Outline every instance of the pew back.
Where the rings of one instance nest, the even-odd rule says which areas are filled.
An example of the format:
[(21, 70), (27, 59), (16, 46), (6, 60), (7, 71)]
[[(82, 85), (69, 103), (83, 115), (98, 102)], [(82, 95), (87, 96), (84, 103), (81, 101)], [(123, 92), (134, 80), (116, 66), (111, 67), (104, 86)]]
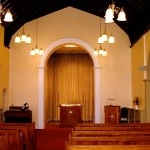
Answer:
[(141, 136), (125, 137), (106, 137), (108, 136), (102, 137), (77, 137), (69, 136), (69, 144), (74, 145), (150, 145), (150, 136)]
[(20, 135), (20, 131), (17, 129), (0, 129), (0, 136), (5, 136), (6, 137), (6, 141), (7, 149), (10, 150), (22, 150), (23, 149), (22, 145), (22, 141)]
[(22, 140), (22, 142), (24, 149), (29, 150), (34, 150), (36, 149), (35, 134), (35, 123), (33, 122), (31, 123), (0, 123), (0, 129), (18, 129), (20, 131), (20, 135)]
[(110, 130), (111, 131), (116, 131), (114, 130), (119, 131), (131, 131), (135, 130), (140, 131), (138, 130), (146, 131), (150, 131), (150, 126), (76, 126), (75, 125), (74, 130), (83, 130), (81, 131), (87, 130), (102, 131), (106, 131)]
[(7, 150), (7, 143), (6, 145), (7, 141), (7, 136), (0, 136), (0, 150)]
[(89, 130), (85, 131), (87, 130), (82, 131), (78, 130), (72, 130), (72, 131), (71, 135), (74, 136), (93, 136), (91, 137), (100, 136), (110, 136), (108, 137), (113, 136), (150, 136), (150, 131), (140, 131), (142, 130), (136, 131), (115, 131), (117, 130), (111, 131), (112, 130), (105, 131), (101, 130), (103, 131), (96, 131), (96, 133), (93, 129), (92, 131)]
[(109, 123), (77, 123), (73, 125), (75, 126), (73, 127), (77, 126), (75, 127), (84, 127), (97, 126), (97, 127), (102, 126), (135, 126), (133, 127), (138, 126), (150, 126), (150, 123), (119, 123), (115, 124)]
[(150, 150), (150, 146), (148, 145), (87, 145), (89, 146), (85, 145), (66, 145), (66, 150)]

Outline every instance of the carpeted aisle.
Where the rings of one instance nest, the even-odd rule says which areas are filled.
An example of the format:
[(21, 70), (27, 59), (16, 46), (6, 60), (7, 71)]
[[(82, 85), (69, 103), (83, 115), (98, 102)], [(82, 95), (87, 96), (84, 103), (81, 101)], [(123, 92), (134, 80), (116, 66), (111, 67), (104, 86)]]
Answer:
[(72, 128), (66, 127), (50, 126), (46, 127), (45, 129), (41, 130), (36, 130), (36, 138), (37, 142), (36, 146), (36, 150), (65, 150), (65, 142), (68, 141), (69, 133), (71, 132)]

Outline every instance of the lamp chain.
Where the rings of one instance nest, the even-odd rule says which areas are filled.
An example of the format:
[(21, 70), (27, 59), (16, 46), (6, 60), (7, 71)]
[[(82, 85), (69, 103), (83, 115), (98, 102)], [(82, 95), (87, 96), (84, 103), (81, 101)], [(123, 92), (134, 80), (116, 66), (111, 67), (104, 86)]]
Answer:
[(36, 48), (38, 45), (37, 46), (38, 41), (38, 20), (37, 18), (36, 25)]
[(100, 37), (101, 35), (101, 16), (100, 18)]

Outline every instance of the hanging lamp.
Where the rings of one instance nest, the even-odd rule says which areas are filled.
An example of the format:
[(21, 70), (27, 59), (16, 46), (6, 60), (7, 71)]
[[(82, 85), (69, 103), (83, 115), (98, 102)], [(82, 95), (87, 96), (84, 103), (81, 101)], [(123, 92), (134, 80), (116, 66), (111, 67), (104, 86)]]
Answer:
[(36, 21), (36, 44), (35, 49), (32, 48), (31, 52), (30, 50), (30, 55), (34, 56), (34, 55), (38, 54), (39, 55), (43, 55), (43, 51), (41, 47), (41, 49), (38, 49), (38, 18)]
[(12, 22), (13, 20), (12, 14), (11, 13), (9, 8), (8, 11), (5, 7), (4, 9), (2, 5), (3, 5), (4, 5), (6, 1), (2, 4), (1, 1), (1, 0), (0, 1), (0, 23), (2, 23), (2, 19), (3, 15), (4, 17), (3, 21), (8, 22)]
[(15, 38), (15, 43), (19, 43), (23, 42), (27, 43), (31, 43), (31, 38), (29, 34), (27, 35), (25, 34), (24, 25), (23, 26), (21, 37), (20, 37), (18, 33), (17, 36)]
[(113, 0), (111, 5), (109, 5), (108, 10), (107, 8), (104, 18), (105, 16), (105, 23), (110, 23), (114, 22), (113, 18), (114, 20), (114, 13), (116, 13), (118, 15), (117, 20), (120, 21), (126, 21), (127, 19), (126, 20), (126, 15), (123, 9), (124, 8), (116, 7), (114, 2)]

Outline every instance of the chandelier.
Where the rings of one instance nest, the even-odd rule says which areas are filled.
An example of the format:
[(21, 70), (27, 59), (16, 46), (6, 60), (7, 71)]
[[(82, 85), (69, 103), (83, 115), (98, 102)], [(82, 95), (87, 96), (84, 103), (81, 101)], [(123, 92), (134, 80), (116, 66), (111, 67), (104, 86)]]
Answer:
[(94, 55), (98, 56), (99, 55), (103, 56), (107, 56), (107, 51), (105, 49), (104, 50), (100, 44), (98, 49), (95, 48), (94, 53)]
[(24, 28), (24, 24), (23, 27), (21, 38), (18, 33), (15, 39), (15, 43), (19, 43), (23, 42), (27, 43), (31, 43), (31, 38), (28, 33), (28, 35), (25, 34)]
[(114, 20), (114, 15), (115, 13), (118, 14), (117, 20), (120, 21), (126, 21), (127, 19), (126, 20), (126, 15), (123, 9), (123, 8), (116, 7), (114, 3), (114, 2), (113, 0), (111, 5), (109, 5), (109, 6), (107, 10), (106, 9), (105, 18), (105, 23), (110, 23), (114, 22), (113, 18)]
[(115, 43), (115, 39), (113, 35), (111, 34), (107, 34), (106, 27), (106, 22), (105, 25), (105, 30), (103, 34), (101, 34), (101, 16), (100, 19), (100, 35), (98, 39), (98, 43), (101, 44), (105, 42), (111, 43)]
[(0, 1), (0, 23), (2, 23), (2, 17), (4, 16), (4, 19), (3, 20), (6, 22), (12, 22), (13, 20), (12, 15), (9, 9), (7, 11), (7, 9), (2, 7), (3, 4), (4, 6), (4, 4), (6, 1), (2, 4), (1, 4), (1, 0)]
[(36, 44), (35, 49), (32, 48), (31, 52), (30, 50), (30, 55), (34, 55), (37, 54), (39, 55), (43, 55), (43, 51), (41, 47), (41, 49), (38, 49), (38, 43), (37, 45), (38, 41), (38, 18), (36, 21)]

